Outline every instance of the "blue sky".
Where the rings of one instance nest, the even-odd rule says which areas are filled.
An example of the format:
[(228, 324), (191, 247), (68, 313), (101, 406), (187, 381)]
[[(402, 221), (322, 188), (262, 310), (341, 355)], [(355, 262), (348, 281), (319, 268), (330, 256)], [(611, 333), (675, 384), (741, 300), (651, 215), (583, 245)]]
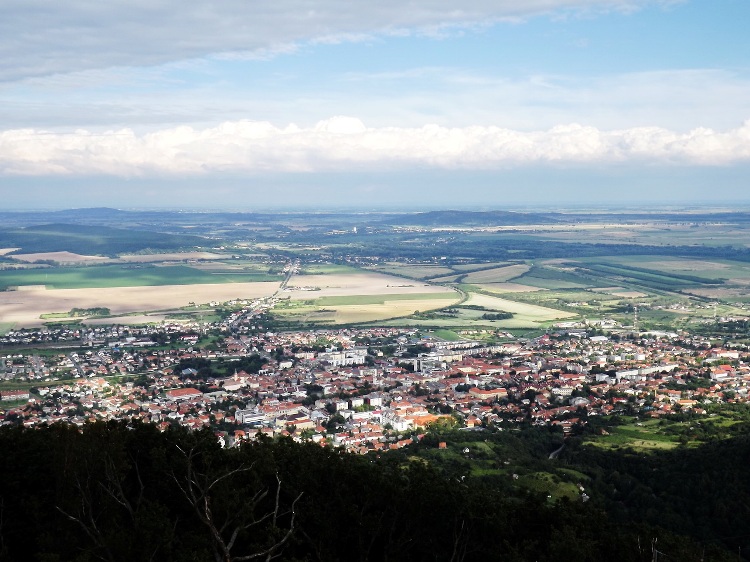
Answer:
[(394, 1), (371, 3), (339, 0), (255, 2), (241, 0), (186, 4), (178, 0), (142, 2), (75, 0), (56, 6), (11, 0), (0, 8), (0, 191), (5, 208), (55, 208), (83, 206), (209, 208), (321, 207), (411, 208), (663, 203), (727, 205), (750, 202), (750, 40), (744, 28), (750, 19), (750, 4), (745, 0), (534, 0)]

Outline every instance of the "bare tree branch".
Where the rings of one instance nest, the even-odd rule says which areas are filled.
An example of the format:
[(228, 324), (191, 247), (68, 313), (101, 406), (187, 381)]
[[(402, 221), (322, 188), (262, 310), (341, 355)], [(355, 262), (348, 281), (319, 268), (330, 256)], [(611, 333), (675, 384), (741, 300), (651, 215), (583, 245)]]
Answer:
[[(195, 448), (186, 451), (177, 447), (186, 460), (184, 480), (173, 471), (171, 475), (180, 490), (192, 507), (198, 518), (207, 528), (213, 540), (215, 559), (219, 562), (240, 562), (261, 559), (269, 561), (277, 557), (279, 552), (291, 537), (294, 531), (297, 503), (302, 496), (301, 492), (292, 503), (289, 511), (281, 511), (281, 478), (276, 474), (277, 485), (273, 509), (258, 517), (254, 515), (255, 510), (268, 495), (268, 489), (261, 489), (245, 501), (245, 510), (223, 514), (223, 520), (218, 522), (212, 506), (212, 493), (218, 485), (240, 474), (250, 471), (254, 468), (254, 464), (225, 471), (212, 478), (196, 469), (196, 460), (200, 453), (196, 452)], [(271, 546), (259, 552), (241, 556), (233, 556), (231, 551), (236, 546), (239, 536), (250, 529), (270, 520), (273, 529), (278, 528), (279, 518), (291, 514), (289, 525), (284, 535)], [(231, 529), (229, 537), (225, 539), (225, 533)]]

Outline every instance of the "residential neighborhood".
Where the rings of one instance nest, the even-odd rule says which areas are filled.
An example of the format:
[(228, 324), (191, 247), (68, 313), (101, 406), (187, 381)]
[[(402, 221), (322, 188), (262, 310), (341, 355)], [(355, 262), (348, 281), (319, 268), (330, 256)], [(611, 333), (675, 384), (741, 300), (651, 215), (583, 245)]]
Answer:
[(750, 352), (713, 346), (708, 339), (675, 333), (605, 334), (564, 327), (533, 339), (513, 339), (502, 333), (502, 340), (492, 344), (475, 340), (444, 341), (423, 330), (396, 328), (356, 328), (285, 332), (265, 331), (261, 325), (262, 305), (256, 303), (218, 324), (162, 324), (138, 328), (117, 326), (92, 328), (27, 330), (6, 335), (3, 343), (77, 340), (76, 351), (50, 348), (49, 352), (1, 354), (0, 379), (5, 383), (0, 394), (0, 424), (30, 427), (61, 422), (79, 425), (98, 420), (138, 419), (166, 429), (173, 425), (214, 430), (221, 445), (229, 447), (258, 436), (288, 436), (361, 453), (397, 448), (412, 442), (434, 423), (476, 431), (488, 428), (503, 430), (530, 424), (557, 427), (568, 433), (582, 427), (593, 417), (625, 413), (650, 418), (686, 411), (704, 415), (709, 404), (747, 402), (750, 379)]

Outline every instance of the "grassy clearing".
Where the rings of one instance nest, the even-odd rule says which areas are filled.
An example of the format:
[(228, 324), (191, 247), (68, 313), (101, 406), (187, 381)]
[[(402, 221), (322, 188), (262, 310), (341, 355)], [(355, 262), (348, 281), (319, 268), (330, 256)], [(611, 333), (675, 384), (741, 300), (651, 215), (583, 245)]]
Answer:
[(608, 434), (594, 436), (586, 442), (598, 447), (608, 449), (630, 448), (636, 451), (645, 452), (674, 449), (680, 445), (678, 436), (673, 433), (669, 434), (665, 432), (666, 427), (676, 427), (682, 425), (677, 423), (662, 427), (656, 419), (642, 422), (634, 421), (625, 425), (608, 428)]
[(463, 337), (456, 332), (452, 330), (444, 329), (440, 329), (434, 331), (432, 335), (443, 340), (448, 341), (458, 341), (464, 339)]
[(557, 472), (569, 477), (574, 478), (582, 482), (589, 481), (591, 478), (587, 475), (579, 471), (567, 468), (558, 468)]
[(534, 491), (548, 494), (554, 502), (555, 501), (564, 498), (571, 500), (576, 500), (579, 496), (579, 491), (575, 484), (562, 481), (556, 476), (547, 472), (536, 472), (524, 475), (521, 475), (517, 481), (517, 484), (523, 487)]
[[(60, 384), (60, 381), (14, 381), (4, 381), (0, 382), (0, 392), (11, 390), (29, 390), (35, 387), (43, 387), (50, 386), (54, 384)], [(66, 380), (76, 380), (72, 377), (61, 377), (61, 381)], [(6, 402), (0, 402), (0, 409), (1, 409)]]

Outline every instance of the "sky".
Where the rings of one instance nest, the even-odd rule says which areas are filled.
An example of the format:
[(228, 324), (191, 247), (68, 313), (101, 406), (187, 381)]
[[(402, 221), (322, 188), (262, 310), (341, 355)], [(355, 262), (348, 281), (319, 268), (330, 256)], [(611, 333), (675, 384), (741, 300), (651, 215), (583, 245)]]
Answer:
[(382, 0), (228, 0), (209, 2), (174, 0), (5, 0), (0, 7), (0, 197), (3, 209), (94, 207), (216, 209), (318, 208), (410, 209), (612, 205), (750, 205), (750, 2), (743, 0)]

